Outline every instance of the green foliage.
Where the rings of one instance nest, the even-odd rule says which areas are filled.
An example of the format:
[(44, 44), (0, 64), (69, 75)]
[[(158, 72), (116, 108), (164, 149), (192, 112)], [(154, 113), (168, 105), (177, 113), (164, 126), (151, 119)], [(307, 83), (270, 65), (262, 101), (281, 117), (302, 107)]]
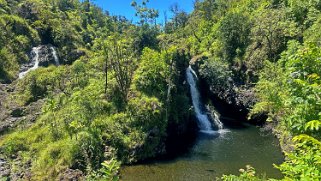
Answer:
[(119, 179), (118, 171), (120, 168), (120, 164), (117, 160), (113, 159), (110, 160), (106, 161), (105, 161), (101, 163), (102, 167), (98, 172), (94, 172), (90, 174), (92, 175), (87, 176), (87, 180), (103, 180), (114, 181), (118, 181)]
[(40, 151), (38, 157), (37, 155), (38, 160), (34, 163), (33, 168), (35, 171), (36, 176), (34, 177), (43, 178), (52, 178), (57, 175), (63, 170), (72, 166), (73, 162), (74, 163), (77, 156), (79, 150), (78, 146), (75, 142), (74, 140), (64, 139), (66, 140), (60, 140), (60, 141), (48, 144), (46, 148)]
[(316, 15), (320, 13), (321, 7), (320, 1), (316, 0), (309, 1), (289, 0), (291, 1), (285, 1), (285, 4), (289, 7), (290, 13), (294, 18), (295, 21), (299, 22), (301, 28), (305, 30), (307, 28), (312, 25)]
[(202, 64), (200, 70), (200, 74), (208, 83), (210, 85), (211, 91), (218, 92), (222, 91), (223, 90), (228, 90), (230, 85), (228, 81), (232, 76), (232, 72), (231, 72), (227, 63), (220, 60), (209, 59), (205, 61), (203, 65)]
[(147, 7), (147, 3), (149, 3), (149, 0), (143, 0), (141, 5), (137, 4), (137, 2), (136, 1), (132, 1), (131, 6), (135, 8), (136, 12), (135, 15), (139, 17), (141, 19), (140, 22), (141, 24), (150, 23), (154, 23), (159, 15), (159, 14), (158, 10), (150, 8)]
[(305, 130), (318, 131), (320, 129), (321, 125), (321, 121), (317, 120), (313, 120), (313, 121), (308, 122), (305, 127)]
[[(256, 104), (253, 110), (254, 112), (259, 110), (264, 111), (268, 110), (271, 119), (280, 121), (279, 124), (284, 125), (294, 136), (293, 140), (295, 144), (292, 152), (286, 153), (287, 159), (283, 164), (277, 166), (285, 176), (285, 179), (304, 180), (308, 179), (319, 180), (321, 167), (320, 162), (320, 140), (321, 136), (318, 132), (320, 125), (320, 76), (320, 64), (319, 57), (321, 56), (319, 48), (312, 44), (305, 45), (301, 47), (294, 44), (290, 44), (288, 52), (283, 53), (283, 57), (278, 65), (272, 64), (277, 69), (269, 68), (262, 72), (260, 79), (256, 87), (260, 98), (260, 102)], [(274, 71), (279, 69), (281, 71)]]
[[(279, 65), (266, 66), (266, 70), (262, 72), (259, 83), (256, 86), (258, 94), (261, 100), (254, 108), (254, 112), (258, 112), (259, 108), (263, 111), (263, 109), (267, 110), (274, 117), (281, 117), (284, 123), (295, 132), (301, 133), (304, 132), (304, 126), (308, 120), (315, 120), (319, 118), (318, 113), (320, 112), (319, 105), (319, 98), (320, 88), (318, 75), (320, 74), (318, 58), (320, 55), (320, 50), (312, 45), (312, 46), (300, 49), (294, 54), (284, 54), (285, 56)], [(282, 64), (286, 64), (283, 68)], [(266, 105), (263, 108), (262, 105)]]
[(133, 44), (136, 50), (140, 55), (145, 47), (146, 48), (158, 49), (158, 41), (157, 37), (159, 34), (160, 30), (159, 28), (155, 26), (151, 26), (147, 24), (143, 24), (138, 30), (134, 32), (134, 40)]
[[(141, 21), (139, 25), (133, 24), (124, 18), (109, 16), (89, 1), (47, 0), (6, 1), (0, 0), (0, 82), (8, 83), (14, 81), (15, 93), (11, 94), (10, 102), (26, 106), (41, 99), (46, 100), (41, 114), (34, 125), (24, 130), (18, 129), (0, 139), (1, 150), (9, 160), (13, 156), (22, 156), (25, 162), (31, 163), (33, 179), (38, 180), (57, 178), (60, 172), (64, 172), (68, 168), (79, 168), (94, 179), (117, 180), (120, 163), (130, 163), (156, 156), (163, 148), (168, 128), (179, 125), (189, 119), (189, 106), (188, 89), (184, 83), (185, 77), (185, 70), (191, 57), (202, 55), (209, 57), (199, 69), (202, 78), (207, 80), (212, 91), (222, 92), (231, 88), (233, 82), (248, 87), (255, 85), (258, 102), (252, 109), (252, 114), (267, 113), (270, 121), (277, 122), (280, 128), (286, 128), (294, 137), (295, 146), (293, 152), (287, 153), (287, 160), (278, 167), (288, 180), (320, 179), (320, 141), (321, 83), (320, 14), (321, 6), (318, 0), (303, 1), (297, 0), (265, 0), (261, 1), (249, 0), (207, 0), (195, 2), (195, 10), (189, 15), (182, 11), (176, 6), (172, 7), (173, 19), (165, 24), (164, 30), (155, 23), (158, 16), (158, 10), (147, 7), (149, 0), (144, 0), (141, 5), (134, 1), (132, 5)], [(20, 66), (29, 61), (28, 54), (32, 48), (40, 44), (53, 44), (58, 51), (62, 66), (42, 68), (30, 72), (23, 79), (16, 81)], [(248, 166), (239, 176), (222, 176), (223, 180), (262, 180), (266, 177), (257, 177), (253, 168)], [(79, 59), (79, 50), (84, 50), (86, 55)]]
[(257, 10), (254, 15), (255, 17), (253, 26), (251, 30), (251, 44), (247, 48), (244, 63), (247, 69), (246, 74), (248, 74), (248, 81), (256, 81), (258, 76), (259, 71), (263, 69), (265, 66), (264, 60), (268, 60), (274, 62), (280, 58), (281, 52), (285, 50), (286, 46), (288, 40), (294, 37), (298, 34), (297, 26), (295, 22), (290, 19), (286, 17), (285, 10), (280, 8), (276, 9), (268, 9), (264, 7), (264, 8)]
[(152, 50), (148, 48), (146, 48), (143, 52), (141, 59), (141, 62), (138, 69), (136, 70), (133, 82), (137, 90), (141, 91), (148, 95), (153, 95), (158, 97), (162, 99), (166, 96), (166, 90), (167, 86), (166, 81), (166, 75), (167, 77), (169, 73), (168, 70), (168, 66), (167, 66), (165, 61), (166, 61), (164, 54), (163, 55), (154, 50)]
[(304, 41), (307, 42), (312, 42), (318, 44), (319, 46), (321, 41), (320, 36), (321, 38), (320, 34), (321, 20), (321, 15), (319, 15), (316, 19), (314, 23), (304, 32)]
[(287, 153), (287, 160), (278, 167), (282, 172), (285, 176), (285, 179), (304, 180), (319, 180), (321, 179), (320, 175), (321, 171), (321, 153), (320, 151), (321, 145), (320, 141), (310, 136), (306, 135), (300, 135), (293, 138), (295, 144), (295, 150), (290, 153)]
[(249, 18), (245, 15), (242, 13), (229, 13), (221, 20), (219, 28), (220, 36), (223, 45), (224, 57), (227, 61), (231, 61), (237, 56), (241, 57), (245, 53), (245, 49), (249, 42), (250, 26)]
[(109, 161), (104, 161), (102, 164), (103, 168), (101, 170), (102, 174), (103, 172), (104, 178), (106, 178), (108, 180), (119, 180), (118, 173), (118, 171), (120, 167), (120, 163), (119, 163), (115, 160), (113, 159)]
[(267, 62), (266, 63), (265, 67), (262, 71), (260, 76), (260, 80), (257, 84), (255, 88), (258, 96), (260, 100), (259, 101), (254, 107), (252, 110), (252, 114), (254, 114), (267, 111), (270, 115), (272, 118), (276, 117), (279, 112), (280, 112), (284, 105), (284, 96), (286, 96), (289, 94), (284, 90), (283, 86), (286, 84), (285, 79), (286, 74), (284, 73), (283, 69), (273, 63)]
[(246, 169), (242, 169), (238, 170), (242, 173), (238, 176), (232, 175), (223, 175), (221, 179), (221, 180), (226, 181), (261, 181), (268, 180), (265, 176), (261, 176), (261, 177), (256, 176), (256, 172), (254, 168), (247, 164)]
[(9, 82), (15, 78), (18, 72), (19, 68), (19, 64), (27, 61), (28, 57), (26, 54), (31, 48), (33, 44), (39, 43), (39, 38), (37, 33), (26, 21), (26, 20), (18, 16), (14, 15), (4, 14), (0, 14), (0, 27), (1, 31), (0, 36), (0, 82)]

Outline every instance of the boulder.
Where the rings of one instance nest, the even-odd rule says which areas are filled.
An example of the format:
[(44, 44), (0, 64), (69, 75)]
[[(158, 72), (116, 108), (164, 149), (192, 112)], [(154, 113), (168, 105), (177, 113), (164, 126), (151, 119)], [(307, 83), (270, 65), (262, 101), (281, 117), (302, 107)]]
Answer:
[(71, 169), (67, 169), (64, 173), (61, 173), (58, 180), (63, 181), (76, 181), (85, 180), (84, 177), (84, 176), (83, 172), (77, 169), (75, 170)]

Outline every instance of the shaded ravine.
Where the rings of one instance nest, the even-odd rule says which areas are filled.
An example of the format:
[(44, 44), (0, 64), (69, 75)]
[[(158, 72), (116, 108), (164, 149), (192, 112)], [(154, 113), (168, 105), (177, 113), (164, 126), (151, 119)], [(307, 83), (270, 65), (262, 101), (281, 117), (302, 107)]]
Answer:
[(237, 126), (224, 126), (215, 110), (211, 112), (215, 112), (210, 116), (207, 112), (204, 105), (202, 105), (200, 94), (197, 87), (198, 77), (190, 66), (186, 71), (186, 78), (190, 86), (191, 96), (198, 127), (200, 131), (194, 144), (188, 151), (177, 157), (169, 159), (155, 160), (131, 166), (126, 166), (121, 169), (121, 180), (135, 181), (150, 180), (176, 180), (215, 180), (215, 178), (220, 177), (224, 174), (238, 174), (238, 170), (248, 165), (253, 165), (256, 169), (258, 174), (265, 174), (270, 177), (275, 178), (282, 178), (281, 174), (277, 169), (273, 168), (273, 164), (279, 164), (283, 162), (283, 156), (278, 145), (278, 141), (272, 134), (261, 132), (257, 127), (247, 124), (239, 122)]

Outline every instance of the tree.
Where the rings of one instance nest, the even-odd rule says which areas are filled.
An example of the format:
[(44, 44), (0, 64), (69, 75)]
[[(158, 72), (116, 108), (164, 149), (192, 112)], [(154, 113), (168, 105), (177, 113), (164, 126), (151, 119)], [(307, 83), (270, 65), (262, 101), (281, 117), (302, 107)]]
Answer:
[(100, 42), (100, 45), (103, 50), (104, 62), (105, 62), (104, 69), (105, 77), (105, 81), (104, 92), (107, 97), (108, 80), (108, 65), (109, 59), (108, 48), (105, 42), (103, 43)]
[[(134, 53), (130, 46), (130, 44), (127, 39), (127, 42), (124, 37), (120, 38), (114, 37), (108, 37), (110, 38), (107, 47), (108, 48), (104, 48), (104, 51), (107, 56), (105, 60), (107, 64), (108, 60), (110, 64), (110, 67), (113, 71), (115, 74), (115, 78), (124, 103), (128, 102), (127, 101), (127, 93), (128, 93), (132, 78), (133, 73), (136, 68), (135, 61)], [(106, 71), (106, 75), (107, 77), (107, 73)]]
[(132, 7), (134, 7), (136, 11), (135, 15), (139, 17), (140, 19), (139, 25), (140, 23), (140, 25), (134, 33), (133, 33), (135, 38), (134, 40), (134, 44), (136, 51), (137, 49), (138, 54), (141, 54), (143, 49), (146, 47), (152, 48), (154, 49), (158, 49), (158, 42), (157, 38), (156, 38), (160, 31), (159, 27), (156, 26), (156, 19), (159, 15), (159, 14), (158, 10), (152, 8), (148, 8), (146, 4), (150, 1), (148, 0), (143, 0), (141, 5), (137, 4), (136, 0), (131, 3)]
[(136, 0), (132, 1), (131, 6), (135, 8), (136, 11), (135, 16), (139, 17), (140, 19), (140, 24), (142, 25), (147, 23), (147, 24), (149, 23), (153, 24), (153, 22), (156, 26), (156, 18), (158, 18), (159, 14), (158, 10), (152, 8), (148, 8), (147, 5), (149, 2), (149, 0), (143, 0), (141, 5), (137, 4)]
[(188, 14), (184, 11), (180, 9), (177, 3), (174, 3), (170, 8), (171, 13), (173, 14), (172, 21), (168, 23), (165, 23), (165, 32), (167, 33), (171, 33), (178, 29), (179, 28), (185, 27), (188, 21)]
[(256, 14), (251, 31), (251, 44), (247, 47), (245, 56), (244, 57), (244, 62), (246, 69), (246, 73), (250, 82), (253, 81), (257, 81), (258, 77), (258, 72), (265, 66), (264, 61), (267, 60), (274, 62), (276, 62), (280, 57), (281, 52), (285, 50), (287, 43), (290, 39), (295, 38), (297, 34), (297, 30), (296, 25), (294, 22), (287, 18), (284, 9), (264, 9)]
[(266, 9), (259, 13), (261, 13), (255, 21), (255, 25), (252, 31), (252, 35), (256, 38), (265, 43), (268, 48), (268, 59), (272, 61), (278, 59), (277, 55), (281, 53), (285, 48), (288, 37), (292, 37), (296, 35), (296, 29), (295, 24), (287, 19), (283, 10), (275, 9)]
[(219, 37), (222, 42), (225, 59), (230, 62), (237, 56), (235, 55), (242, 56), (245, 52), (246, 47), (249, 43), (250, 37), (249, 38), (250, 32), (250, 23), (249, 18), (245, 15), (241, 13), (228, 13), (222, 20), (219, 27), (220, 37)]

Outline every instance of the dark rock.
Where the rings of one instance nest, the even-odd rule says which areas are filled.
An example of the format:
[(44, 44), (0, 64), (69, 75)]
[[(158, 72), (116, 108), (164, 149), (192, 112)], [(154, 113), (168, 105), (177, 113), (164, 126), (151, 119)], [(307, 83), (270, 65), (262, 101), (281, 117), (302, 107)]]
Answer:
[(14, 85), (13, 84), (9, 85), (3, 85), (4, 84), (0, 85), (0, 135), (3, 134), (11, 129), (16, 127), (19, 126), (22, 128), (27, 128), (33, 124), (36, 119), (41, 113), (41, 109), (43, 104), (44, 104), (44, 100), (39, 100), (30, 104), (25, 106), (21, 106), (14, 100), (8, 95), (12, 94), (11, 91), (15, 91)]
[(78, 50), (73, 50), (67, 55), (68, 59), (67, 57), (67, 62), (65, 63), (70, 64), (71, 64), (75, 61), (81, 57), (86, 55), (86, 52), (82, 50), (80, 50), (76, 49)]
[(22, 161), (25, 160), (20, 156), (14, 156), (16, 157), (11, 157), (12, 160), (10, 162), (11, 168), (16, 168), (9, 171), (11, 172), (9, 178), (11, 180), (31, 180), (31, 175), (32, 177), (31, 170), (31, 160), (26, 161)]
[(64, 173), (60, 174), (59, 179), (61, 181), (78, 181), (85, 180), (83, 172), (77, 169), (75, 170), (71, 169), (67, 169)]
[[(51, 65), (56, 65), (55, 58), (53, 54), (53, 47), (50, 45), (42, 45), (40, 46), (39, 47), (38, 55), (39, 57), (39, 66), (49, 67), (47, 66)], [(33, 52), (32, 55), (32, 57), (36, 56), (35, 52)]]
[[(256, 125), (263, 125), (266, 120), (266, 116), (262, 115), (258, 115), (248, 120), (249, 111), (255, 104), (257, 100), (255, 94), (253, 85), (247, 84), (238, 80), (234, 77), (227, 77), (223, 85), (213, 83), (212, 80), (208, 80), (205, 77), (199, 76), (199, 81), (200, 91), (203, 96), (205, 102), (209, 103), (213, 105), (217, 111), (221, 113), (223, 118), (221, 118), (225, 125), (233, 126), (238, 124), (244, 121), (249, 122)], [(195, 56), (190, 62), (192, 67), (197, 74), (200, 75), (199, 68), (208, 58), (204, 56)]]
[(10, 176), (10, 167), (6, 160), (5, 160), (1, 158), (0, 159), (0, 178), (5, 178)]
[[(242, 83), (236, 81), (231, 77), (226, 77), (226, 81), (224, 81), (224, 87), (220, 84), (214, 84), (209, 80), (199, 75), (200, 81), (200, 86), (202, 94), (206, 97), (211, 99), (217, 101), (217, 99), (222, 100), (225, 104), (230, 105), (230, 108), (234, 109), (244, 115), (242, 117), (246, 117), (249, 109), (255, 104), (256, 100), (253, 88), (253, 86)], [(205, 56), (196, 56), (189, 62), (197, 74), (199, 74), (199, 67), (209, 58)]]
[(16, 108), (12, 110), (11, 115), (13, 117), (20, 117), (24, 116), (24, 108)]

